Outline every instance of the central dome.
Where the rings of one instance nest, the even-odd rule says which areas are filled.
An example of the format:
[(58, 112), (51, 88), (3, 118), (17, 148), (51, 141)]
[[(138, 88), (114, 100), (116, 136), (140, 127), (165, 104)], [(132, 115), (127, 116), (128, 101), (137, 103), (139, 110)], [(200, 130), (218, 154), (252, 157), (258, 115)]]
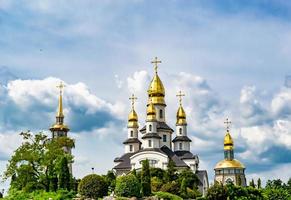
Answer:
[(157, 74), (156, 73), (152, 80), (150, 85), (148, 91), (149, 96), (163, 96), (164, 98), (165, 94), (165, 90), (162, 82)]
[(235, 159), (231, 160), (227, 160), (225, 159), (221, 161), (216, 164), (215, 169), (230, 168), (237, 168), (244, 169), (245, 167), (241, 162)]

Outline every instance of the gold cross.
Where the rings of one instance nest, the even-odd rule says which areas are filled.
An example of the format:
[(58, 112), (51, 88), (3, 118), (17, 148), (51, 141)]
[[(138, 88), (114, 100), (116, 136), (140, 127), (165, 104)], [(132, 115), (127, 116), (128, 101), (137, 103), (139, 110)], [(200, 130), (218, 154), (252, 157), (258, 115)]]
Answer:
[(156, 56), (155, 58), (152, 62), (151, 60), (152, 65), (153, 63), (155, 68), (153, 69), (155, 69), (155, 73), (157, 73), (158, 64), (159, 64), (162, 62), (159, 60), (158, 59)]
[(60, 81), (60, 84), (55, 87), (59, 88), (60, 92), (61, 95), (65, 86), (62, 81), (61, 83)]
[(137, 98), (133, 93), (132, 95), (129, 99), (131, 100), (132, 104), (132, 108), (134, 108), (135, 100), (137, 100)]
[(227, 125), (226, 126), (227, 131), (229, 131), (231, 123), (231, 121), (227, 118), (226, 117), (226, 121), (223, 123)]
[(184, 94), (183, 94), (180, 90), (176, 96), (180, 99), (179, 100), (180, 105), (182, 105), (182, 97), (186, 95)]

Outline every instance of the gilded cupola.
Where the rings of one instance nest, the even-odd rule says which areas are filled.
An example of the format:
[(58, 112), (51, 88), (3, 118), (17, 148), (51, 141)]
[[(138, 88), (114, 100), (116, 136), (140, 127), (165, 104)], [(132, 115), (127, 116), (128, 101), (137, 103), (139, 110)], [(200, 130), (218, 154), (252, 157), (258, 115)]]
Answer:
[(156, 56), (155, 59), (155, 60), (150, 63), (153, 63), (155, 67), (155, 74), (150, 84), (148, 91), (148, 97), (152, 99), (152, 103), (155, 104), (160, 104), (165, 105), (165, 99), (164, 101), (165, 94), (165, 90), (162, 82), (158, 75), (157, 68), (158, 68), (158, 64), (162, 62), (158, 60)]
[(137, 99), (134, 95), (134, 94), (131, 95), (133, 96), (129, 98), (132, 102), (132, 108), (128, 116), (128, 127), (137, 128), (138, 128), (138, 116), (134, 108), (135, 100)]
[(227, 132), (224, 138), (224, 150), (229, 150), (233, 149), (234, 145), (234, 143), (229, 131), (228, 129)]
[(177, 111), (176, 118), (177, 118), (176, 125), (187, 125), (186, 118), (186, 114), (183, 108), (182, 103), (182, 97), (186, 95), (181, 93), (183, 92), (179, 91), (179, 92), (176, 96), (179, 97), (179, 107)]
[(147, 107), (147, 121), (155, 121), (156, 119), (156, 110), (154, 105), (151, 99), (149, 99), (149, 103)]

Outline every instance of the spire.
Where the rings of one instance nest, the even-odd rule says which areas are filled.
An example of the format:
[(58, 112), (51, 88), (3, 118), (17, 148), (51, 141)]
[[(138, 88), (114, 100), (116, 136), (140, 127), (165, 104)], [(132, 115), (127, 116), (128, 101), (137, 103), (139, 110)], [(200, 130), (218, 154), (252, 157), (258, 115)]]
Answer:
[(58, 109), (56, 117), (62, 118), (64, 117), (63, 113), (63, 109), (62, 96), (63, 90), (65, 86), (61, 81), (60, 84), (57, 86), (55, 87), (59, 88), (59, 98)]
[(156, 119), (156, 111), (151, 98), (150, 97), (149, 102), (147, 109), (147, 121), (155, 121)]
[(136, 112), (135, 111), (134, 107), (135, 101), (137, 98), (133, 93), (132, 95), (129, 99), (131, 100), (132, 108), (130, 114), (129, 112), (128, 121), (128, 127), (138, 128), (138, 117)]
[(223, 123), (226, 124), (226, 134), (224, 138), (224, 150), (232, 150), (234, 146), (234, 143), (232, 138), (230, 134), (230, 127), (231, 121), (227, 118), (226, 117), (226, 121)]
[(185, 125), (187, 124), (186, 119), (186, 114), (183, 108), (182, 103), (182, 97), (186, 95), (184, 94), (183, 94), (180, 90), (176, 96), (179, 98), (179, 107), (177, 111), (176, 118), (177, 118), (176, 125)]
[(161, 62), (156, 56), (155, 59), (150, 63), (154, 64), (155, 75), (154, 76), (150, 84), (148, 91), (148, 96), (153, 99), (152, 100), (153, 104), (160, 104), (165, 105), (164, 97), (165, 95), (165, 90), (163, 84), (158, 75), (158, 70), (157, 72), (158, 67), (158, 63), (159, 65)]

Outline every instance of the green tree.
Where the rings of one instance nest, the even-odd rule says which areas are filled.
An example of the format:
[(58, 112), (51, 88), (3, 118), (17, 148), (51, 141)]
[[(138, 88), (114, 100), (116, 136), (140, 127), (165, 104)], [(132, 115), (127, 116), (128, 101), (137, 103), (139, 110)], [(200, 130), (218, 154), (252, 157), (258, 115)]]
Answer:
[(151, 179), (150, 170), (149, 161), (147, 159), (142, 162), (141, 179), (141, 192), (143, 196), (150, 196), (151, 194)]
[(105, 180), (108, 186), (108, 191), (111, 192), (115, 189), (116, 181), (116, 177), (113, 171), (111, 170), (109, 170), (106, 175), (105, 178)]
[(140, 194), (141, 188), (140, 183), (136, 177), (134, 175), (130, 174), (129, 175), (117, 177), (116, 181), (115, 194), (120, 197), (139, 197), (141, 196), (141, 192)]
[(175, 175), (176, 171), (176, 170), (175, 166), (176, 168), (174, 161), (171, 159), (169, 159), (169, 161), (166, 172), (166, 181), (169, 182), (170, 182), (176, 179), (176, 173)]
[(166, 171), (160, 168), (150, 168), (150, 171), (151, 177), (156, 177), (160, 179), (160, 180), (164, 180), (165, 179)]
[(258, 178), (257, 183), (257, 188), (260, 189), (261, 189), (261, 180), (262, 179)]
[(199, 180), (196, 174), (194, 174), (190, 169), (186, 169), (182, 171), (177, 175), (178, 178), (177, 179), (179, 184), (181, 185), (183, 180), (184, 179), (185, 179), (185, 183), (186, 187), (190, 188), (191, 189), (197, 189), (197, 186), (199, 182)]
[(42, 189), (48, 191), (51, 189), (52, 181), (57, 175), (60, 168), (58, 167), (60, 162), (63, 157), (67, 157), (68, 162), (72, 163), (72, 156), (64, 152), (63, 147), (68, 146), (73, 149), (74, 145), (74, 141), (70, 138), (64, 137), (57, 138), (53, 140), (48, 140), (47, 136), (42, 133), (33, 134), (29, 132), (23, 132), (20, 134), (22, 137), (24, 142), (17, 149), (12, 156), (3, 175), (3, 179), (6, 180), (9, 178), (12, 178), (11, 187), (19, 190), (32, 191)]
[(254, 179), (252, 179), (249, 184), (249, 186), (255, 188), (256, 187), (254, 181)]
[(208, 189), (207, 194), (206, 196), (207, 200), (226, 200), (228, 195), (227, 192), (226, 187), (220, 183), (216, 182), (215, 182), (213, 186), (212, 186)]
[(92, 174), (84, 177), (79, 184), (78, 189), (79, 194), (80, 194), (86, 198), (90, 198), (97, 199), (107, 195), (108, 189), (105, 179), (103, 177), (96, 174)]
[(153, 177), (151, 177), (151, 188), (152, 192), (156, 192), (160, 191), (160, 190), (163, 185), (163, 181), (159, 178), (155, 176)]
[(184, 198), (182, 199), (188, 198), (187, 193), (186, 178), (183, 178), (182, 183), (181, 181), (180, 192), (180, 196)]
[(69, 191), (71, 190), (71, 177), (68, 165), (68, 162), (66, 157), (63, 157), (60, 163), (60, 167), (61, 167), (59, 174), (59, 188), (61, 189), (65, 189)]

